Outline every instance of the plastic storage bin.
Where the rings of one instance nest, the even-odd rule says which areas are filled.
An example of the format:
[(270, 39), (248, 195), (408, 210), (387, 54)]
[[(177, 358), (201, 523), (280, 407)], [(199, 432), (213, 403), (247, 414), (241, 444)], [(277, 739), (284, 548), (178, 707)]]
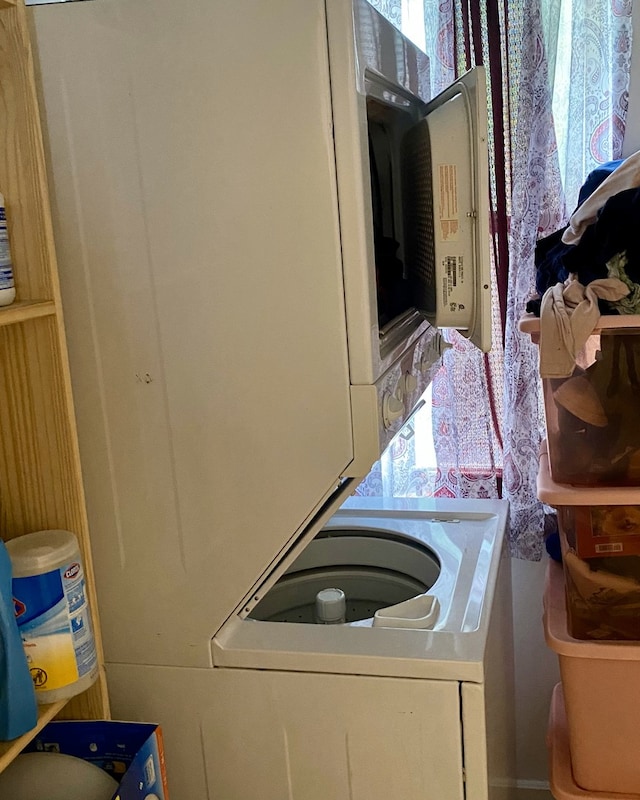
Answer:
[[(573, 375), (559, 379), (542, 379), (551, 476), (556, 482), (584, 486), (640, 486), (640, 427), (638, 413), (640, 406), (640, 316), (601, 316), (599, 324), (579, 355)], [(533, 318), (520, 320), (520, 330), (529, 333), (534, 341), (539, 341), (540, 320)]]
[[(640, 641), (640, 491), (635, 488), (596, 488), (588, 490), (556, 484), (551, 480), (546, 452), (542, 448), (538, 478), (538, 495), (541, 500), (557, 509), (566, 585), (566, 594), (569, 632), (574, 638), (583, 639)], [(588, 501), (594, 505), (584, 505)]]
[(561, 684), (557, 684), (553, 692), (550, 710), (547, 737), (547, 745), (549, 756), (549, 775), (551, 790), (555, 800), (587, 800), (591, 798), (595, 800), (640, 800), (640, 795), (636, 794), (605, 792), (591, 792), (583, 789), (576, 784), (572, 769), (568, 730), (563, 693)]
[[(561, 525), (570, 546), (580, 558), (587, 559), (618, 558), (622, 556), (640, 556), (640, 506), (628, 503), (619, 505), (614, 504), (585, 506), (564, 506), (558, 509)], [(582, 499), (589, 500), (589, 493)]]
[(640, 760), (637, 756), (640, 745), (640, 727), (637, 721), (640, 715), (640, 643), (581, 641), (571, 636), (568, 630), (563, 573), (561, 565), (549, 561), (544, 596), (544, 631), (547, 644), (558, 656), (565, 703), (569, 747), (575, 784), (588, 792), (640, 795)]

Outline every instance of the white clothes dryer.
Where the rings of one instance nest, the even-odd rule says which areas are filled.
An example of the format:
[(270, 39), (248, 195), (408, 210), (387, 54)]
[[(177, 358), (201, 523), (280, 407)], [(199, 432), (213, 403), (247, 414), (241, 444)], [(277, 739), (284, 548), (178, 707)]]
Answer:
[[(109, 684), (123, 709), (152, 714), (163, 725), (172, 757), (170, 779), (180, 797), (237, 800), (254, 797), (263, 800), (387, 800), (395, 796), (408, 800), (503, 800), (511, 796), (514, 775), (513, 672), (510, 566), (503, 547), (508, 511), (507, 502), (351, 497), (310, 542), (303, 543), (268, 576), (212, 639), (212, 670), (109, 665)], [(317, 598), (326, 589), (344, 592), (344, 623), (324, 624), (317, 613), (332, 613)], [(184, 692), (175, 693), (177, 676), (184, 682)], [(183, 746), (197, 737), (202, 747)]]

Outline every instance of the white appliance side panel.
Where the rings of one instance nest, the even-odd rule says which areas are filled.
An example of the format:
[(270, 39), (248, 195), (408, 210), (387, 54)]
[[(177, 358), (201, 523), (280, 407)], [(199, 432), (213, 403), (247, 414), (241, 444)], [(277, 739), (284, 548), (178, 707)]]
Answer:
[(494, 593), (491, 620), (488, 633), (484, 660), (485, 684), (461, 683), (461, 689), (467, 800), (509, 800), (513, 795), (516, 778), (514, 667), (511, 578), (510, 562), (504, 551)]
[(256, 670), (187, 670), (115, 665), (107, 669), (114, 714), (157, 720), (164, 730), (171, 800), (244, 800), (249, 797), (267, 800), (388, 800), (395, 797), (405, 800), (463, 800), (459, 683), (366, 677), (268, 672)]
[(114, 0), (43, 6), (32, 10), (41, 70), (63, 297), (105, 647), (109, 660), (184, 665), (210, 664), (208, 641), (352, 460), (349, 384), (324, 3), (320, 0), (277, 0), (264, 4), (213, 3), (208, 0)]

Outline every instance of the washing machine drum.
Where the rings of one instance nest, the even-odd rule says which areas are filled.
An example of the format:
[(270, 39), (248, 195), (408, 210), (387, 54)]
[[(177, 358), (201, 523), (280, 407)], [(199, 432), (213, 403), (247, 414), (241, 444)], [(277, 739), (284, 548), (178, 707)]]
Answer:
[(426, 602), (424, 596), (437, 580), (440, 572), (439, 558), (429, 547), (404, 536), (372, 531), (332, 530), (318, 535), (308, 546), (254, 609), (251, 615), (253, 619), (275, 622), (304, 623), (357, 623), (381, 616), (388, 607), (398, 608), (404, 603)]

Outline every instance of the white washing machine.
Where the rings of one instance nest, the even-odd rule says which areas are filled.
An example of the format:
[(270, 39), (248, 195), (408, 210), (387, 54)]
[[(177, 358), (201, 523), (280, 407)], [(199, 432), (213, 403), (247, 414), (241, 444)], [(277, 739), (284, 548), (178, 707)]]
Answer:
[(158, 720), (166, 731), (170, 788), (176, 800), (285, 800), (390, 800), (501, 800), (511, 796), (514, 769), (513, 651), (509, 562), (502, 548), (509, 508), (506, 502), (351, 497), (311, 541), (301, 541), (212, 638), (212, 669), (111, 664), (107, 670), (116, 716), (132, 712)]
[[(430, 101), (428, 59), (363, 0), (274, 0), (238, 3), (215, 0), (103, 0), (40, 6), (33, 11), (56, 211), (55, 228), (109, 691), (114, 718), (158, 721), (164, 730), (171, 800), (503, 800), (513, 775), (509, 563), (501, 555), (508, 505), (494, 502), (351, 500), (337, 511), (416, 407), (440, 358), (440, 335), (423, 317), (440, 293), (411, 299), (395, 279), (379, 293), (375, 249), (392, 235), (408, 254), (419, 241), (447, 240), (441, 296), (469, 317), (469, 301), (453, 303), (452, 287), (473, 283), (479, 312), (466, 322), (467, 333), (489, 331), (490, 281), (481, 277), (489, 256), (483, 94), (477, 82), (434, 109), (454, 112), (454, 122), (437, 125), (445, 150), (430, 149), (444, 203), (416, 221), (415, 187), (402, 191), (402, 141), (421, 121)], [(325, 589), (343, 591), (345, 623), (315, 624), (316, 596)], [(437, 269), (430, 244), (427, 262)]]

